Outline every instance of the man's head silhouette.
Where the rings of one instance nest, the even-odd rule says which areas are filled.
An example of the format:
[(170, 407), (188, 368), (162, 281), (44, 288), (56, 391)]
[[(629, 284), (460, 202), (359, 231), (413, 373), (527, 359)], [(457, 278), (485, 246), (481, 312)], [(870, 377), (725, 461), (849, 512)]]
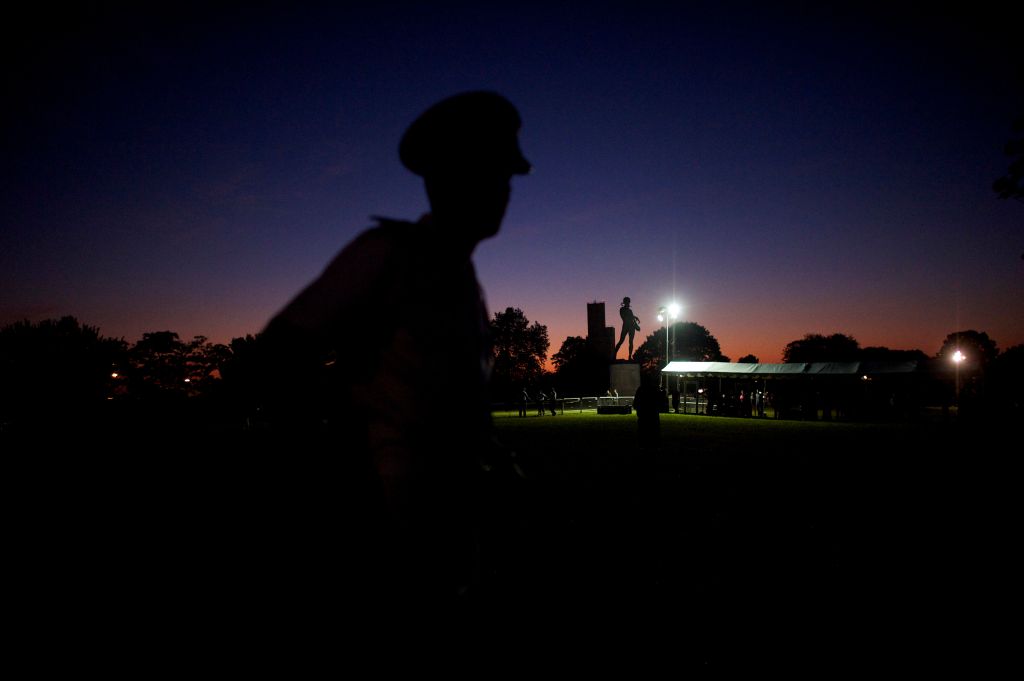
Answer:
[(510, 196), (510, 180), (513, 175), (530, 173), (531, 167), (519, 148), (518, 136), (521, 120), (514, 106), (503, 97), (492, 92), (468, 92), (448, 98), (431, 107), (413, 122), (400, 141), (399, 152), (403, 164), (411, 171), (423, 177), (435, 222), (472, 246), (498, 232)]
[(446, 99), (432, 106), (412, 123), (400, 141), (399, 152), (403, 165), (416, 174), (425, 178), (443, 176), (474, 174), (481, 172), (495, 172), (509, 175), (528, 174), (532, 168), (520, 151), (517, 136), (522, 123), (518, 113), (510, 102), (496, 92), (465, 92)]

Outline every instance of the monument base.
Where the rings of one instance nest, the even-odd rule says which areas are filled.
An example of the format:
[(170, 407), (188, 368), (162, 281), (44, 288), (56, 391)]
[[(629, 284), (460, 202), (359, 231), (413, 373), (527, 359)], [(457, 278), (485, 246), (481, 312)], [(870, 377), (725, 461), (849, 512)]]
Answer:
[(640, 385), (640, 368), (638, 363), (632, 362), (617, 362), (609, 365), (609, 381), (610, 389), (621, 397), (627, 397), (632, 398), (635, 394)]

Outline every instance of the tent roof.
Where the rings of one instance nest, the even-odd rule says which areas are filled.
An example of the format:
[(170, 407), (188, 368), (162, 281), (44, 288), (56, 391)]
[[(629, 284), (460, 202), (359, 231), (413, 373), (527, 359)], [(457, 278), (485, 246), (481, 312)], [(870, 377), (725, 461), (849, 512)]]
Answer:
[(805, 363), (742, 363), (674, 361), (662, 369), (662, 373), (692, 376), (735, 377), (753, 376), (760, 377), (806, 375), (851, 375), (903, 374), (916, 372), (919, 364), (915, 361), (895, 362), (827, 362)]

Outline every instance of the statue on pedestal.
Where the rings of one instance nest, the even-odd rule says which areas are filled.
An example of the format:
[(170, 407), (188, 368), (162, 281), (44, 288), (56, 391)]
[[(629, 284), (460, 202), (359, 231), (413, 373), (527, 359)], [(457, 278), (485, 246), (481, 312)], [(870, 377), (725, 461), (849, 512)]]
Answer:
[(620, 317), (622, 321), (622, 327), (619, 339), (612, 356), (616, 356), (628, 333), (629, 342), (628, 345), (628, 359), (632, 360), (633, 349), (635, 332), (640, 329), (639, 319), (633, 312), (630, 307), (630, 297), (624, 297), (619, 310)]

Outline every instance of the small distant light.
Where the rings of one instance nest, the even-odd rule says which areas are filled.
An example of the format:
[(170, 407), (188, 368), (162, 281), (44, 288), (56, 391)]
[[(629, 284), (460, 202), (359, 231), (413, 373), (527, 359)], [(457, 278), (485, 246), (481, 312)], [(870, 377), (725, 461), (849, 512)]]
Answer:
[(965, 355), (959, 350), (956, 350), (952, 357), (953, 361), (957, 363), (961, 362), (965, 359)]
[(657, 320), (660, 322), (662, 322), (666, 319), (665, 318), (663, 314), (659, 314), (657, 316)]
[(186, 383), (190, 383), (191, 381), (191, 379), (187, 378), (183, 380)]
[(111, 374), (111, 378), (118, 378), (119, 374), (116, 372), (112, 372)]

